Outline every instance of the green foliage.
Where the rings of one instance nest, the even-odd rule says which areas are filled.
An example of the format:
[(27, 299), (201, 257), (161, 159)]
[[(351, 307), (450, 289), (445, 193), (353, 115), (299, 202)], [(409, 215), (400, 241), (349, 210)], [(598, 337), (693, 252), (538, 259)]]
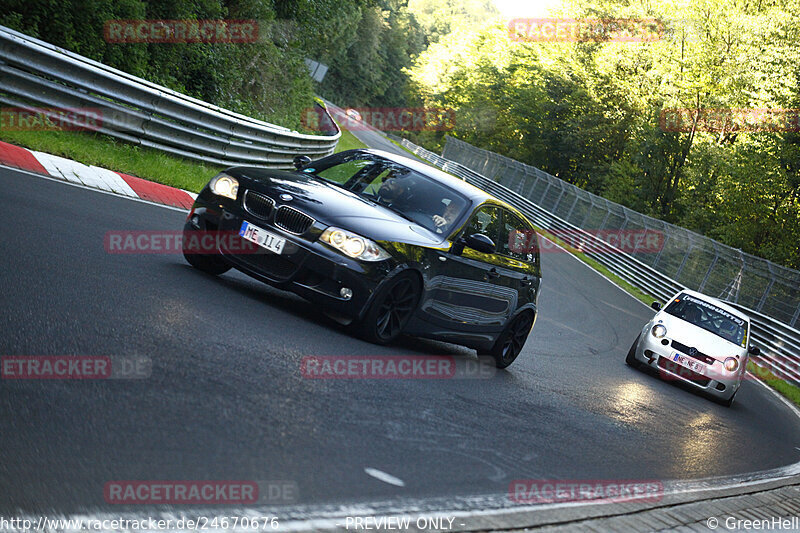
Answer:
[[(701, 232), (743, 250), (796, 268), (800, 266), (800, 135), (792, 132), (717, 130), (687, 122), (687, 128), (669, 128), (661, 123), (662, 113), (684, 108), (688, 115), (706, 109), (800, 108), (800, 6), (788, 0), (745, 2), (738, 0), (702, 0), (680, 5), (665, 1), (636, 4), (621, 0), (579, 0), (562, 16), (577, 18), (654, 18), (663, 22), (663, 34), (660, 40), (638, 43), (594, 42), (511, 42), (505, 27), (490, 20), (482, 26), (467, 26), (443, 36), (418, 57), (410, 72), (412, 93), (423, 105), (454, 108), (458, 120), (452, 136), (536, 166), (568, 181), (637, 210)], [(415, 133), (412, 139), (434, 150), (442, 146), (444, 133)]]

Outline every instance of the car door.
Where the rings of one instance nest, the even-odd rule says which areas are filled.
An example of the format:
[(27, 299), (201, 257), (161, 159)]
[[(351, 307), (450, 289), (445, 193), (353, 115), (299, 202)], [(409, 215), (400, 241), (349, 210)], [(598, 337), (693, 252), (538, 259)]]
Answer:
[(506, 303), (505, 318), (509, 317), (521, 306), (530, 303), (536, 303), (541, 274), (540, 273), (538, 242), (536, 232), (528, 222), (510, 210), (502, 209), (502, 216), (500, 236), (497, 241), (497, 250), (494, 258), (494, 264), (499, 275), (496, 280), (495, 287), (497, 297)]
[(507, 314), (507, 297), (499, 297), (495, 288), (501, 276), (498, 270), (498, 265), (502, 261), (494, 254), (486, 254), (459, 244), (460, 237), (477, 233), (486, 235), (496, 242), (500, 233), (502, 221), (502, 212), (500, 208), (492, 205), (483, 205), (477, 209), (459, 234), (449, 252), (438, 252), (438, 261), (434, 262), (433, 271), (428, 284), (428, 293), (421, 310), (427, 315), (428, 320), (450, 328), (464, 330), (477, 327), (487, 331), (501, 327)]

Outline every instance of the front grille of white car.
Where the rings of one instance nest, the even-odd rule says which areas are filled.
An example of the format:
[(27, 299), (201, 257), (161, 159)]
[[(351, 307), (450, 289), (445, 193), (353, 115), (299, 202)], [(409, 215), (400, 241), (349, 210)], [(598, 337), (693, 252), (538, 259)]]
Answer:
[(688, 356), (692, 357), (705, 363), (710, 365), (714, 363), (715, 359), (712, 357), (705, 354), (694, 348), (689, 347), (675, 340), (672, 340), (672, 346), (677, 350)]

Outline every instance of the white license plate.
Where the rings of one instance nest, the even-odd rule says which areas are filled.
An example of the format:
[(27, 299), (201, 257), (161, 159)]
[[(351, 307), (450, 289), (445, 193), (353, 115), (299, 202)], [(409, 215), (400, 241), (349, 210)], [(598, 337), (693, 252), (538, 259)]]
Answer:
[(690, 369), (698, 373), (704, 373), (705, 365), (687, 356), (675, 353), (673, 357), (673, 360), (682, 366)]
[(245, 239), (254, 243), (268, 250), (277, 254), (281, 254), (286, 243), (285, 239), (264, 229), (244, 221), (240, 229), (239, 235)]

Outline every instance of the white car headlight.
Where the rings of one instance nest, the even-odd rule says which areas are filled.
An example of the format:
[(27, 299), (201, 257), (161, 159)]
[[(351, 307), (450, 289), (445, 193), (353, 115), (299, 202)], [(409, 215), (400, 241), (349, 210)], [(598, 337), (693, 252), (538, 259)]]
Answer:
[(657, 338), (662, 338), (666, 336), (667, 331), (666, 327), (660, 324), (656, 324), (652, 329), (651, 332), (653, 336)]
[(724, 363), (724, 367), (727, 371), (732, 372), (736, 371), (739, 365), (739, 363), (737, 359), (733, 357), (729, 357), (725, 359)]
[(235, 200), (237, 196), (239, 185), (238, 181), (234, 178), (224, 173), (213, 178), (210, 184), (210, 188), (214, 194)]
[(391, 255), (371, 240), (351, 232), (334, 227), (329, 227), (324, 231), (320, 237), (321, 240), (350, 257), (365, 261), (373, 262), (388, 259)]

